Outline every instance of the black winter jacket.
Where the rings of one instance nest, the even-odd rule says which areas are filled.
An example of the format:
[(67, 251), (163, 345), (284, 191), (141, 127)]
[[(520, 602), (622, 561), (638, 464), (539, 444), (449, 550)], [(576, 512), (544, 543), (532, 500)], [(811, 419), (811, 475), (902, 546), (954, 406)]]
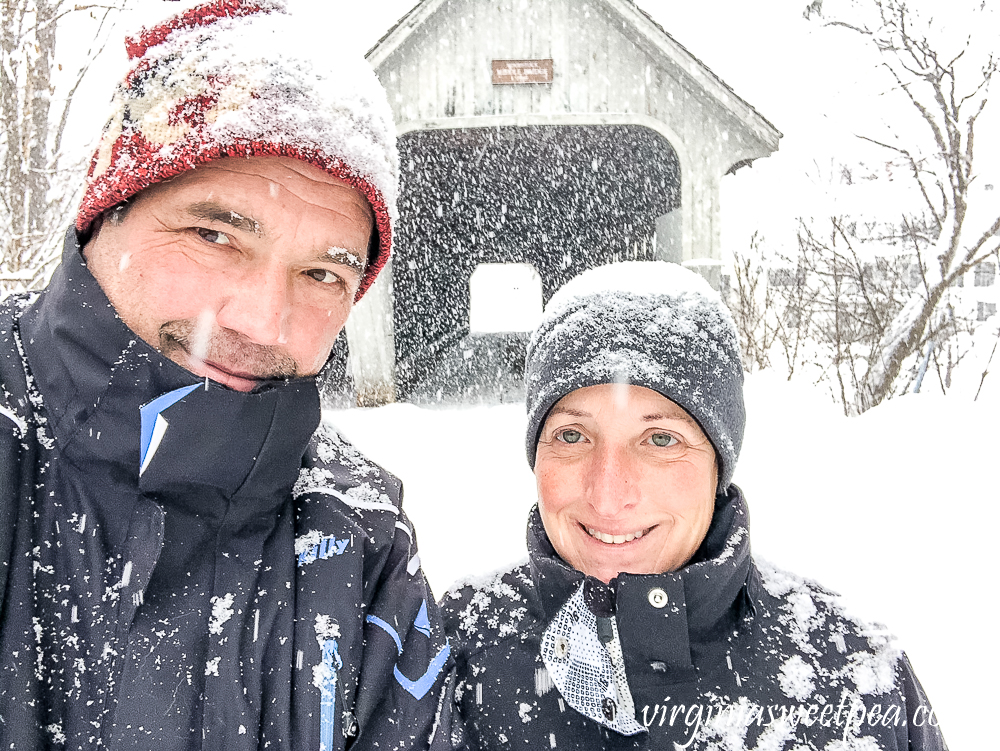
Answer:
[(74, 233), (69, 232), (63, 261), (47, 290), (32, 299), (8, 299), (0, 309), (0, 621), (0, 747), (21, 750), (49, 748), (226, 749), (412, 749), (428, 744), (449, 652), (437, 609), (419, 567), (413, 530), (400, 508), (400, 482), (370, 462), (320, 422), (319, 400), (313, 379), (289, 382), (244, 395), (198, 379), (134, 336), (119, 319), (84, 263)]
[(529, 562), (505, 573), (450, 591), (442, 601), (446, 624), (456, 656), (455, 713), (450, 742), (453, 749), (726, 749), (900, 749), (936, 750), (945, 748), (936, 720), (906, 658), (882, 628), (847, 617), (836, 597), (813, 583), (756, 562), (750, 556), (746, 506), (738, 489), (731, 485), (729, 497), (718, 499), (709, 534), (690, 564), (679, 571), (658, 575), (621, 575), (608, 586), (571, 568), (553, 551), (535, 507), (528, 521)]

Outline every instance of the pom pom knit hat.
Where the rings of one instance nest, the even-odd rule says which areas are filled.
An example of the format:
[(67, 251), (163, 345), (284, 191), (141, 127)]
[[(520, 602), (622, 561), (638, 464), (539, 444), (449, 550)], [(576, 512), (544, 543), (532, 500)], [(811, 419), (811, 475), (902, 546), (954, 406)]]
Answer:
[(652, 389), (679, 405), (695, 419), (713, 445), (719, 465), (718, 493), (724, 493), (731, 483), (744, 432), (743, 371), (735, 325), (725, 304), (703, 278), (679, 265), (665, 262), (624, 262), (588, 270), (564, 285), (550, 300), (542, 320), (530, 340), (526, 356), (525, 377), (528, 423), (526, 443), (528, 463), (534, 468), (537, 443), (544, 421), (552, 407), (565, 395), (580, 388), (609, 383), (631, 384)]
[(344, 54), (332, 43), (305, 55), (301, 29), (285, 11), (283, 0), (219, 0), (186, 11), (125, 42), (133, 67), (112, 98), (113, 112), (93, 159), (75, 227), (82, 235), (101, 213), (154, 184), (208, 162), (225, 157), (285, 156), (305, 161), (350, 184), (366, 198), (375, 216), (375, 234), (356, 300), (360, 298), (388, 260), (397, 213), (398, 162), (393, 121), (383, 88), (365, 60)]

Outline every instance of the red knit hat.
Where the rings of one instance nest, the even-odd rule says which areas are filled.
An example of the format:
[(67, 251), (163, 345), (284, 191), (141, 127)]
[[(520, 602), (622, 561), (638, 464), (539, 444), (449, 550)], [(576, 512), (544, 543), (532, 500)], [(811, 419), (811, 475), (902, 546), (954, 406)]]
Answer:
[(377, 236), (356, 299), (360, 299), (390, 257), (393, 226), (397, 218), (398, 162), (393, 121), (384, 90), (365, 60), (341, 54), (336, 43), (304, 52), (300, 30), (286, 13), (283, 0), (219, 0), (189, 10), (126, 41), (127, 51), (134, 65), (113, 96), (113, 112), (91, 164), (87, 185), (75, 225), (82, 234), (102, 212), (156, 183), (213, 160), (228, 157), (285, 156), (305, 161), (350, 184), (366, 197), (374, 213)]

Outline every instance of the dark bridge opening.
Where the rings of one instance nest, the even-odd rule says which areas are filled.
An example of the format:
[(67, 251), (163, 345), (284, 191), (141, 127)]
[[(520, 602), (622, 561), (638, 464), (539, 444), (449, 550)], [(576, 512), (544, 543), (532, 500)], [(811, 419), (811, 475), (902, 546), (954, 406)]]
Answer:
[(586, 269), (613, 261), (652, 259), (657, 219), (680, 206), (680, 175), (677, 155), (664, 137), (640, 125), (537, 126), (408, 132), (399, 141), (403, 180), (394, 264), (394, 322), (398, 398), (421, 402), (452, 399), (497, 401), (520, 398), (526, 333), (469, 334), (469, 279), (480, 263), (529, 263), (539, 272), (544, 302), (563, 284)]

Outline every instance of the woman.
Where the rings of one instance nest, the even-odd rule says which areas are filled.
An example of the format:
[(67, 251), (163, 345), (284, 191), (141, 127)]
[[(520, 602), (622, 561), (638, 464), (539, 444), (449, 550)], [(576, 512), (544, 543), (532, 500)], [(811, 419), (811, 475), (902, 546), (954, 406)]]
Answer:
[(732, 479), (744, 432), (743, 377), (735, 327), (719, 296), (697, 275), (671, 263), (625, 263), (589, 270), (557, 292), (529, 346), (526, 365), (527, 455), (537, 479), (538, 501), (528, 520), (528, 564), (446, 594), (443, 604), (456, 659), (454, 747), (478, 749), (944, 749), (937, 722), (904, 654), (881, 628), (848, 617), (835, 596), (815, 584), (755, 561), (750, 552), (746, 503)]

